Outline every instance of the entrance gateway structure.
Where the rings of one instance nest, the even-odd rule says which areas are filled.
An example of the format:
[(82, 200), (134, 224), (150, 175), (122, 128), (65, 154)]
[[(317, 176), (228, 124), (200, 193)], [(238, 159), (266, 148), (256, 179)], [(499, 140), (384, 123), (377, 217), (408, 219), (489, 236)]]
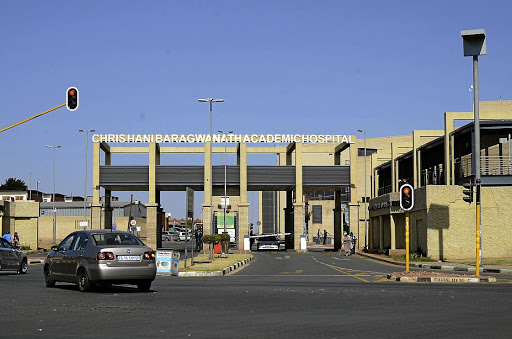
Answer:
[[(197, 191), (204, 191), (204, 202), (202, 206), (204, 234), (210, 234), (211, 216), (222, 210), (219, 205), (224, 192), (224, 166), (212, 166), (212, 153), (237, 153), (237, 165), (227, 165), (226, 172), (227, 196), (230, 197), (231, 215), (237, 215), (234, 224), (238, 249), (243, 249), (245, 235), (249, 235), (249, 205), (247, 191), (286, 191), (285, 222), (286, 242), (286, 249), (300, 250), (300, 236), (304, 234), (304, 193), (308, 191), (335, 191), (335, 200), (333, 217), (335, 250), (341, 248), (342, 228), (341, 190), (350, 189), (349, 209), (350, 223), (357, 224), (357, 205), (356, 167), (357, 149), (354, 144), (357, 137), (350, 135), (212, 135), (170, 135), (98, 134), (92, 136), (93, 146), (93, 181), (92, 228), (112, 228), (111, 195), (113, 191), (148, 191), (146, 234), (148, 245), (154, 248), (161, 247), (162, 215), (160, 191), (185, 191), (187, 187)], [(167, 153), (204, 153), (204, 166), (177, 166), (161, 165), (161, 155)], [(251, 154), (277, 154), (287, 160), (275, 166), (248, 166), (247, 155)], [(148, 163), (140, 165), (114, 165), (113, 154), (148, 154)], [(302, 158), (304, 153), (322, 153), (332, 156), (332, 165), (322, 166), (303, 166)], [(212, 143), (228, 142), (237, 146), (209, 148)], [(104, 206), (100, 201), (100, 188), (104, 189)], [(287, 143), (283, 146), (268, 146), (269, 143)], [(161, 142), (175, 144), (171, 146), (161, 146)], [(248, 144), (267, 144), (267, 146), (253, 146)], [(176, 146), (181, 143), (193, 144), (188, 146)], [(104, 163), (100, 164), (103, 152)]]

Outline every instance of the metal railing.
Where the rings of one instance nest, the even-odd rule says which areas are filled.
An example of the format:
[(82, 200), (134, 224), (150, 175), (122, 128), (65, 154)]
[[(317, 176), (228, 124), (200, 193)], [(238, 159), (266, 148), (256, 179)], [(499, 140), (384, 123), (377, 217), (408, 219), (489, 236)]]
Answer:
[(391, 185), (387, 185), (387, 186), (382, 187), (378, 189), (378, 196), (380, 196), (391, 192), (392, 187)]
[(444, 175), (443, 164), (439, 164), (437, 165), (429, 168), (422, 171), (421, 181), (421, 185), (423, 186), (430, 185), (443, 185), (445, 184)]
[[(498, 175), (512, 175), (512, 161), (511, 157), (507, 156), (481, 156), (481, 175), (493, 176)], [(473, 175), (472, 166), (472, 158), (471, 154), (456, 160), (455, 166), (456, 175), (460, 178), (468, 177)]]

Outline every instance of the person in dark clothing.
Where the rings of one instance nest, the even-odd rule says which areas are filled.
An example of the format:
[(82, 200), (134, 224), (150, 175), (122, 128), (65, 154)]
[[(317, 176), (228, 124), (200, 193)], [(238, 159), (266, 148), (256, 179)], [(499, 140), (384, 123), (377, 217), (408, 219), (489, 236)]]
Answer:
[(252, 246), (254, 242), (253, 234), (254, 235), (252, 228), (251, 227), (250, 234), (250, 247), (252, 250)]
[(328, 233), (324, 228), (324, 235), (323, 244), (325, 245), (327, 243), (327, 239)]
[(203, 237), (202, 230), (199, 228), (197, 228), (195, 233), (196, 249), (198, 252), (202, 250), (202, 235)]

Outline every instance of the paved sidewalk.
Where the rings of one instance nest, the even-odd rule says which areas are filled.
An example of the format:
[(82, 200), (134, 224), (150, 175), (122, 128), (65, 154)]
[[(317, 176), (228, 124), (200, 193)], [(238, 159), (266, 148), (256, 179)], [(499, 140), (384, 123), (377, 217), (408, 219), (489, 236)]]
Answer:
[[(454, 271), (469, 272), (476, 272), (476, 268), (475, 265), (471, 265), (459, 263), (441, 262), (410, 262), (410, 267), (415, 267), (429, 269), (450, 270)], [(486, 265), (481, 265), (479, 271), (482, 273), (512, 273), (512, 266)], [(379, 255), (361, 252), (357, 251), (356, 254), (373, 259), (390, 263), (397, 265), (404, 266), (407, 264), (405, 262), (397, 261), (390, 258)]]

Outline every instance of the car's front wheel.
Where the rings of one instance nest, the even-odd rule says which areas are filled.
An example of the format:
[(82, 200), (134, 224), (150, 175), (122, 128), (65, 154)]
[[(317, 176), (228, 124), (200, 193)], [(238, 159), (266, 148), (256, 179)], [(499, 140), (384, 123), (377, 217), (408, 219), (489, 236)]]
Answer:
[(152, 281), (143, 281), (138, 283), (137, 282), (137, 286), (140, 291), (144, 291), (145, 292), (149, 291), (151, 287)]
[(18, 272), (18, 274), (26, 274), (28, 270), (28, 264), (27, 259), (23, 259), (20, 265)]
[(45, 283), (46, 287), (54, 287), (55, 285), (55, 281), (54, 281), (52, 273), (50, 268), (47, 264), (44, 269)]
[(83, 269), (81, 269), (78, 274), (78, 286), (80, 291), (82, 292), (86, 292), (90, 290), (92, 285), (88, 277), (87, 272)]

